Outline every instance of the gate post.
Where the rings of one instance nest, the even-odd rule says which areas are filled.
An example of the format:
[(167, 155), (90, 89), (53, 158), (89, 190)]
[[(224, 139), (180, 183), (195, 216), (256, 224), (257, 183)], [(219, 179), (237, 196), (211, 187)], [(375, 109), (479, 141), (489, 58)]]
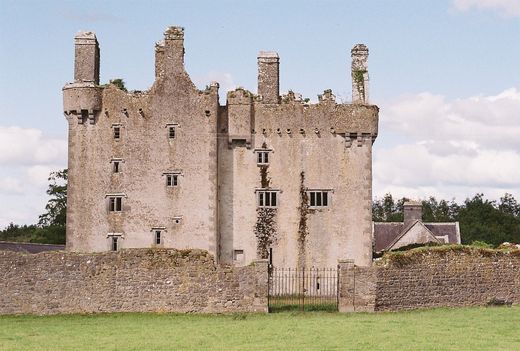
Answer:
[(338, 261), (338, 273), (339, 277), (338, 296), (338, 310), (343, 313), (350, 312), (355, 312), (355, 280), (354, 259), (342, 259)]
[(268, 313), (269, 275), (269, 263), (268, 259), (258, 259), (253, 261), (254, 268), (255, 272), (255, 278), (256, 282), (255, 286), (253, 308), (254, 312), (259, 312)]

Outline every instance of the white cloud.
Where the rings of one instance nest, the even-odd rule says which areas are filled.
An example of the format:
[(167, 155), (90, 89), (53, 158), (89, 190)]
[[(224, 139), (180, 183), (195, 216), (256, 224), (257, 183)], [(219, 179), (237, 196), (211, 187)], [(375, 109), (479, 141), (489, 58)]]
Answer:
[(29, 224), (36, 223), (39, 215), (43, 212), (47, 197), (46, 191), (48, 183), (48, 177), (50, 172), (65, 168), (67, 163), (67, 143), (65, 139), (49, 138), (40, 130), (0, 126), (0, 228), (4, 227), (11, 222), (22, 224)]
[(0, 178), (0, 194), (19, 194), (24, 192), (22, 184), (19, 179), (18, 179), (8, 176), (9, 177)]
[[(397, 196), (419, 197), (423, 198), (431, 195), (449, 199), (455, 197), (460, 201), (479, 192), (484, 192), (486, 196), (497, 198), (507, 192), (513, 193), (516, 198), (520, 197), (520, 144), (518, 140), (520, 133), (520, 92), (513, 88), (494, 96), (479, 96), (448, 101), (442, 96), (426, 93), (405, 96), (381, 108), (381, 138), (376, 142), (374, 156), (374, 195), (380, 197), (389, 191)], [(376, 143), (386, 144), (385, 133), (398, 136), (391, 147), (380, 146)]]
[(484, 10), (495, 10), (503, 16), (508, 17), (520, 17), (520, 0), (453, 0), (453, 6), (456, 10), (463, 11), (468, 11), (473, 9)]
[(67, 157), (67, 141), (63, 139), (49, 138), (44, 137), (42, 131), (37, 129), (26, 129), (18, 127), (6, 127), (0, 126), (0, 165), (26, 165), (63, 163)]

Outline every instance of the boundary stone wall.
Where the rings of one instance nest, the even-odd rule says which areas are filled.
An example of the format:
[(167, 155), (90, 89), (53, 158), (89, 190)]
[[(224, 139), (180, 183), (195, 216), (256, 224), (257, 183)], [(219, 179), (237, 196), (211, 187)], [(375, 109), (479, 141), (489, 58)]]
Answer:
[(340, 297), (339, 306), (340, 312), (393, 311), (422, 308), (445, 307), (480, 306), (486, 305), (494, 301), (509, 304), (520, 304), (520, 250), (508, 252), (458, 246), (415, 250), (401, 253), (393, 253), (372, 267), (356, 267), (351, 260), (340, 261)]
[(41, 314), (119, 312), (201, 312), (210, 313), (233, 312), (267, 312), (267, 296), (268, 262), (264, 260), (255, 261), (251, 266), (241, 267), (216, 266), (213, 257), (208, 252), (201, 250), (148, 249), (132, 249), (112, 252), (84, 254), (68, 252), (46, 252), (32, 255), (18, 252), (0, 251), (0, 270), (2, 277), (0, 288), (0, 314)]

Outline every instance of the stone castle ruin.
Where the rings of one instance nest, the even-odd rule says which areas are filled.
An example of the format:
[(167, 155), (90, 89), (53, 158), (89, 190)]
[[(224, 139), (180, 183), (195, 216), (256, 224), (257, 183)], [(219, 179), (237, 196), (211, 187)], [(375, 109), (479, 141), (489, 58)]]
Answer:
[(280, 60), (277, 53), (260, 51), (258, 55), (258, 90), (256, 94), (241, 88), (228, 92), (226, 106), (219, 105), (219, 85), (214, 81), (201, 91), (194, 85), (184, 67), (184, 28), (168, 27), (164, 34), (164, 39), (155, 45), (155, 82), (149, 90), (141, 92), (127, 92), (114, 85), (99, 86), (100, 49), (94, 32), (79, 32), (75, 38), (74, 82), (63, 87), (64, 111), (69, 127), (69, 167), (67, 218), (67, 250), (78, 252), (95, 252), (133, 248), (194, 248), (208, 250), (219, 264), (247, 265), (257, 258), (272, 257), (273, 264), (288, 267), (335, 267), (339, 259), (351, 259), (359, 266), (371, 265), (373, 241), (371, 210), (372, 188), (372, 145), (378, 133), (378, 106), (368, 104), (368, 48), (360, 43), (352, 49), (352, 104), (337, 103), (331, 90), (325, 90), (317, 104), (309, 104), (293, 92), (279, 96)]

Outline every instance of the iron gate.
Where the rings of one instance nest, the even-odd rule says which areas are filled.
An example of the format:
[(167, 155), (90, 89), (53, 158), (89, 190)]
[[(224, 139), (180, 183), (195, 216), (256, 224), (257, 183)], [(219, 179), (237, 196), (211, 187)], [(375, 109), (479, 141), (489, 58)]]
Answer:
[(339, 277), (337, 268), (281, 268), (270, 266), (269, 273), (268, 304), (269, 312), (276, 312), (290, 310), (313, 311), (319, 310), (328, 311), (338, 311), (338, 283)]

